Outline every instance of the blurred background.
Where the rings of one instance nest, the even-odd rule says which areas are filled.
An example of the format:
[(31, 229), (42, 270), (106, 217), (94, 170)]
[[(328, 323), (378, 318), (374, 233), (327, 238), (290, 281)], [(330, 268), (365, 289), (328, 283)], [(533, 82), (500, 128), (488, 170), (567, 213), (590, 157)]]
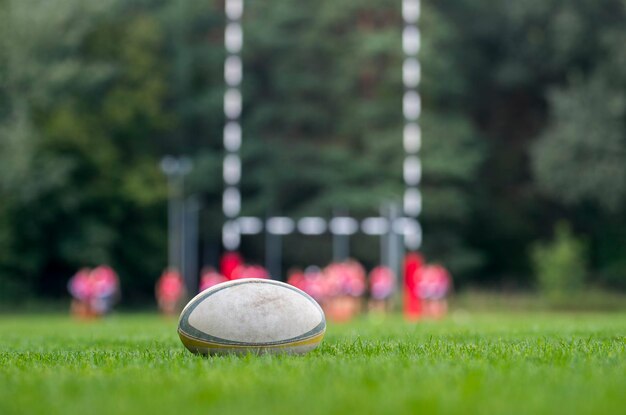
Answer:
[[(168, 181), (160, 163), (165, 156), (187, 157), (193, 167), (185, 177), (181, 198), (194, 203), (199, 238), (191, 250), (193, 266), (216, 265), (222, 253), (224, 125), (224, 28), (227, 22), (223, 1), (161, 0), (4, 0), (0, 7), (0, 302), (11, 307), (28, 302), (67, 298), (67, 281), (80, 267), (110, 264), (119, 274), (125, 304), (142, 305), (153, 301), (155, 282), (168, 263)], [(450, 269), (457, 291), (482, 290), (505, 293), (613, 293), (626, 291), (626, 3), (622, 0), (530, 0), (510, 3), (484, 0), (423, 1), (418, 25), (421, 32), (421, 149), (423, 209), (419, 218), (423, 231), (422, 254)], [(241, 216), (331, 216), (340, 211), (359, 219), (378, 214), (381, 204), (400, 202), (403, 194), (403, 22), (401, 1), (356, 0), (282, 1), (247, 1), (243, 15), (242, 147)], [(282, 269), (326, 264), (332, 259), (331, 234), (312, 237), (295, 233), (282, 238)], [(370, 269), (380, 262), (379, 240), (365, 234), (350, 237), (350, 254)], [(263, 234), (241, 238), (240, 252), (250, 261), (263, 263), (267, 246)]]

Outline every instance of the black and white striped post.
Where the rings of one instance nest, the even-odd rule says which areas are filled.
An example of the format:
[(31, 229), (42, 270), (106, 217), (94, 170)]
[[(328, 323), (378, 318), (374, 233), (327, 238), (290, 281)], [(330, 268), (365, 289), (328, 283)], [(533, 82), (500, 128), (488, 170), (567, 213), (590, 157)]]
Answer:
[[(421, 112), (421, 98), (417, 89), (421, 76), (421, 67), (417, 56), (420, 49), (421, 40), (420, 33), (417, 23), (420, 15), (420, 0), (402, 0), (402, 13), (404, 24), (402, 39), (402, 44), (404, 55), (404, 60), (402, 70), (404, 88), (403, 105), (403, 113), (405, 121), (403, 136), (403, 141), (405, 156), (403, 167), (403, 175), (405, 186), (403, 209), (406, 216), (417, 218), (421, 212), (422, 206), (422, 199), (419, 187), (422, 172), (421, 161), (418, 154), (421, 146), (421, 130), (418, 122)], [(415, 221), (415, 229), (404, 234), (404, 241), (407, 249), (416, 250), (421, 246), (422, 234), (419, 222)]]
[(222, 232), (222, 239), (225, 250), (235, 250), (239, 248), (242, 235), (266, 234), (266, 260), (266, 265), (272, 275), (280, 275), (282, 237), (296, 232), (305, 235), (321, 235), (327, 233), (333, 235), (333, 256), (335, 260), (345, 259), (349, 254), (349, 238), (358, 232), (381, 237), (381, 262), (389, 264), (398, 274), (401, 248), (396, 242), (398, 238), (403, 238), (406, 249), (415, 250), (421, 246), (422, 230), (417, 218), (421, 212), (422, 200), (419, 186), (421, 179), (421, 162), (418, 154), (421, 146), (421, 130), (418, 122), (421, 112), (421, 100), (417, 88), (419, 84), (421, 71), (417, 55), (420, 48), (420, 34), (417, 24), (420, 13), (420, 0), (402, 0), (402, 13), (404, 24), (402, 39), (404, 58), (402, 69), (404, 91), (402, 105), (404, 119), (403, 144), (405, 155), (403, 166), (403, 175), (405, 186), (402, 210), (390, 205), (386, 214), (382, 211), (380, 216), (367, 218), (360, 221), (347, 215), (336, 215), (328, 220), (322, 217), (305, 217), (297, 219), (282, 217), (261, 218), (240, 216), (242, 202), (239, 186), (242, 174), (240, 151), (242, 143), (242, 130), (240, 120), (242, 105), (241, 85), (243, 77), (243, 66), (241, 56), (243, 44), (243, 31), (241, 20), (244, 9), (243, 0), (225, 0), (226, 23), (225, 36), (226, 59), (224, 65), (224, 76), (226, 88), (224, 98), (224, 111), (226, 119), (223, 135), (225, 154), (223, 162), (224, 191), (223, 196), (223, 212), (226, 219)]
[(226, 25), (224, 35), (224, 43), (226, 51), (226, 56), (224, 64), (224, 79), (225, 83), (224, 104), (224, 113), (226, 120), (223, 132), (223, 142), (225, 153), (223, 164), (223, 174), (224, 188), (222, 202), (223, 215), (227, 218), (223, 228), (222, 237), (224, 247), (229, 250), (237, 250), (240, 243), (240, 234), (236, 220), (241, 210), (241, 195), (239, 186), (241, 178), (241, 164), (240, 151), (242, 140), (242, 130), (240, 120), (242, 109), (242, 102), (241, 85), (243, 78), (243, 66), (241, 56), (241, 52), (243, 45), (243, 30), (241, 22), (244, 7), (243, 0), (225, 0)]

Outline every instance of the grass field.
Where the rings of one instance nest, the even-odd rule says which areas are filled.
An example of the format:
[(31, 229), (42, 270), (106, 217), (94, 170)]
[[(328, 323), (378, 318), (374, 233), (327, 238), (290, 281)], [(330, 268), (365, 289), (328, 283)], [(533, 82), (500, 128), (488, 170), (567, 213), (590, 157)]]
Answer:
[(400, 414), (467, 413), (532, 414), (607, 414), (626, 413), (626, 313), (608, 314), (507, 314), (455, 315), (445, 321), (410, 325), (399, 319), (376, 320), (365, 319), (346, 325), (330, 325), (321, 347), (304, 357), (291, 356), (197, 357), (185, 351), (176, 334), (176, 322), (149, 315), (116, 316), (101, 322), (77, 322), (61, 316), (0, 316), (0, 414), (221, 414), (240, 413), (263, 414), (358, 414), (379, 413)]

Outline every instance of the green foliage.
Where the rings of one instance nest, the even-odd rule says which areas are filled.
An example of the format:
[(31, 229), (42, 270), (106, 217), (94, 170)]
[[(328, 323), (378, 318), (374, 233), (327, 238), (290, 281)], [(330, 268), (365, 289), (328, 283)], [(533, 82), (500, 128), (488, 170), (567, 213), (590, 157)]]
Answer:
[(533, 413), (572, 414), (620, 413), (626, 404), (625, 347), (626, 315), (622, 314), (534, 314), (504, 314), (464, 315), (437, 323), (409, 324), (397, 318), (358, 321), (345, 325), (330, 325), (321, 347), (304, 356), (254, 356), (198, 357), (185, 350), (176, 335), (176, 322), (153, 316), (117, 316), (103, 322), (79, 323), (64, 317), (4, 317), (0, 319), (0, 411), (4, 415), (21, 414), (122, 414), (167, 413), (205, 414), (210, 413), (301, 414), (422, 413), (477, 414), (490, 413), (523, 414)]
[[(477, 207), (468, 241), (487, 255), (483, 274), (495, 273), (510, 283), (526, 285), (531, 269), (525, 253), (536, 237), (564, 214), (576, 227), (589, 236), (592, 267), (601, 268), (618, 261), (616, 254), (602, 253), (596, 256), (596, 247), (611, 247), (606, 229), (622, 229), (620, 241), (625, 233), (621, 225), (624, 212), (622, 185), (623, 180), (625, 125), (621, 108), (626, 87), (623, 68), (626, 8), (622, 0), (593, 1), (587, 0), (565, 2), (560, 0), (505, 2), (467, 0), (437, 2), (437, 8), (462, 36), (449, 43), (442, 54), (455, 56), (462, 63), (461, 78), (468, 87), (468, 93), (456, 96), (453, 102), (463, 104), (477, 126), (487, 154), (477, 181), (473, 183)], [(458, 81), (446, 78), (445, 84)]]
[(610, 211), (617, 211), (625, 207), (626, 197), (626, 127), (624, 121), (626, 114), (626, 89), (615, 89), (614, 81), (597, 77), (583, 84), (575, 84), (567, 89), (556, 92), (550, 97), (554, 113), (552, 123), (533, 148), (533, 166), (539, 184), (544, 191), (552, 196), (570, 204), (583, 201), (591, 201)]
[(48, 2), (37, 1), (9, 2), (5, 7), (3, 54), (9, 57), (2, 66), (1, 105), (6, 111), (0, 113), (0, 194), (4, 204), (0, 208), (1, 238), (0, 284), (3, 292), (12, 293), (27, 290), (36, 293), (60, 294), (72, 272), (79, 267), (108, 262), (121, 272), (123, 285), (149, 291), (153, 279), (163, 265), (164, 232), (158, 222), (164, 220), (163, 203), (166, 187), (155, 160), (158, 148), (153, 140), (167, 128), (169, 117), (164, 111), (167, 97), (166, 83), (160, 53), (162, 34), (155, 17), (134, 13), (123, 14), (124, 7), (115, 1), (91, 2), (56, 0)]
[[(16, 0), (0, 2), (0, 295), (19, 299), (25, 293), (62, 295), (67, 278), (78, 267), (108, 261), (120, 272), (127, 298), (152, 294), (153, 281), (165, 264), (165, 183), (157, 163), (164, 154), (192, 154), (196, 168), (187, 181), (187, 194), (200, 196), (203, 250), (218, 250), (221, 227), (224, 25), (222, 2), (142, 0)], [(505, 281), (527, 286), (531, 268), (526, 249), (562, 213), (589, 239), (590, 265), (606, 285), (626, 285), (624, 214), (626, 210), (626, 97), (625, 7), (622, 0), (499, 2), (484, 0), (424, 2), (419, 24), (422, 32), (421, 62), (422, 130), (424, 252), (431, 259), (449, 265), (458, 282)], [(360, 216), (377, 215), (381, 202), (400, 201), (403, 189), (401, 8), (399, 3), (368, 0), (306, 2), (287, 0), (246, 3), (244, 17), (243, 214), (330, 215), (336, 209)], [(329, 255), (328, 240), (304, 241), (296, 237), (283, 256), (286, 266), (325, 262)], [(354, 255), (371, 265), (378, 261), (378, 241), (360, 236), (353, 240)], [(243, 254), (260, 263), (264, 255), (262, 238), (244, 238)]]
[(555, 227), (554, 240), (546, 244), (538, 243), (533, 246), (531, 254), (535, 269), (539, 291), (550, 298), (557, 299), (580, 292), (584, 285), (587, 274), (587, 249), (585, 243), (574, 235), (569, 224), (562, 222)]

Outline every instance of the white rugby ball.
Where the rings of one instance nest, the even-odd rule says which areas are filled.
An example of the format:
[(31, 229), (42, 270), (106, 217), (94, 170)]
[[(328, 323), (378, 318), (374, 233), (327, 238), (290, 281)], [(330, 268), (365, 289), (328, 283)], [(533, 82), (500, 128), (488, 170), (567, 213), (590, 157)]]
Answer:
[(179, 322), (178, 331), (181, 340), (187, 349), (194, 353), (207, 354), (246, 353), (280, 353), (303, 354), (317, 347), (324, 336), (326, 325), (324, 313), (318, 303), (306, 293), (295, 287), (278, 281), (263, 279), (240, 279), (219, 284), (196, 295), (182, 311)]

